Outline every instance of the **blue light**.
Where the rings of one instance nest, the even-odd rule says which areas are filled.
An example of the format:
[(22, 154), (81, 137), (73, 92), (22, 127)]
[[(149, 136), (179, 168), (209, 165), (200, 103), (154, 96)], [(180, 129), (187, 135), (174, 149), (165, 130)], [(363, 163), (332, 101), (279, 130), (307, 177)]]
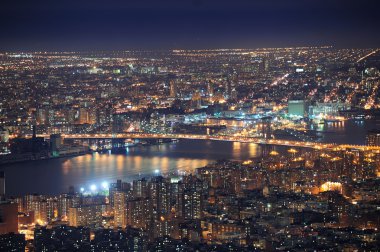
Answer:
[(108, 182), (103, 182), (102, 184), (102, 188), (105, 189), (109, 189), (109, 185)]

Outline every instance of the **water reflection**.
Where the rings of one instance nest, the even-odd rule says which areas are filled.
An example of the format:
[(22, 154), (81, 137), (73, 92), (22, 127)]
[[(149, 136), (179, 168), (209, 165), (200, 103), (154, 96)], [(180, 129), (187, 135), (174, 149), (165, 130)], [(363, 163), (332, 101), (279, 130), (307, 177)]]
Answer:
[(6, 177), (7, 181), (6, 186), (7, 194), (12, 195), (18, 195), (32, 192), (36, 192), (48, 194), (57, 194), (62, 192), (66, 192), (68, 187), (72, 185), (78, 188), (89, 185), (93, 183), (100, 184), (104, 181), (112, 182), (118, 179), (122, 179), (128, 181), (141, 177), (154, 176), (154, 172), (157, 168), (161, 173), (166, 173), (179, 170), (183, 171), (192, 172), (197, 168), (219, 159), (226, 159), (245, 160), (260, 153), (260, 147), (254, 144), (195, 140), (182, 140), (176, 143), (154, 146), (129, 148), (129, 150), (122, 154), (103, 153), (103, 154), (96, 153), (65, 159), (55, 159), (25, 163), (7, 165), (0, 168), (6, 172)]
[[(172, 158), (165, 156), (161, 157), (155, 156), (151, 158), (140, 156), (132, 156), (119, 154), (115, 155), (93, 153), (95, 154), (87, 155), (84, 157), (86, 158), (80, 157), (70, 159), (71, 167), (76, 167), (72, 171), (67, 169), (66, 160), (62, 164), (62, 172), (64, 186), (68, 186), (77, 182), (75, 185), (78, 186), (83, 183), (87, 184), (89, 180), (92, 183), (100, 183), (105, 180), (110, 181), (121, 179), (129, 181), (140, 176), (152, 176), (157, 168), (162, 173), (166, 173), (177, 170), (177, 169), (191, 172), (196, 168), (207, 165), (212, 160), (206, 159)], [(88, 161), (90, 157), (91, 162)]]
[[(67, 191), (68, 186), (72, 185), (78, 188), (93, 183), (112, 182), (119, 178), (128, 181), (144, 176), (152, 176), (156, 168), (165, 173), (178, 170), (192, 172), (196, 168), (204, 166), (209, 163), (219, 159), (245, 160), (249, 158), (259, 156), (265, 149), (255, 144), (211, 141), (195, 140), (182, 140), (176, 143), (154, 146), (129, 148), (124, 154), (100, 154), (96, 153), (67, 159), (55, 159), (7, 165), (0, 167), (6, 173), (6, 191), (8, 195), (19, 195), (27, 193), (36, 192), (47, 194), (56, 194)], [(365, 121), (359, 124), (350, 120), (344, 123), (344, 127), (327, 127), (322, 134), (322, 141), (329, 142), (356, 144), (364, 144), (366, 131), (371, 129), (380, 128), (380, 121)]]

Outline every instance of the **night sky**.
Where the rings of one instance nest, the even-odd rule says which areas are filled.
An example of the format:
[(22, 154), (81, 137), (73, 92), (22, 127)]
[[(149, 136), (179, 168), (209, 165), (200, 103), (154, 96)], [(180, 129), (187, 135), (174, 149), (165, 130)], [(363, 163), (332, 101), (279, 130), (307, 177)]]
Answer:
[(0, 50), (28, 51), (33, 50), (117, 50), (140, 49), (163, 49), (186, 48), (192, 49), (213, 48), (243, 48), (330, 45), (338, 47), (380, 47), (380, 0), (345, 1), (341, 0), (193, 0), (85, 0), (1, 0), (0, 5)]

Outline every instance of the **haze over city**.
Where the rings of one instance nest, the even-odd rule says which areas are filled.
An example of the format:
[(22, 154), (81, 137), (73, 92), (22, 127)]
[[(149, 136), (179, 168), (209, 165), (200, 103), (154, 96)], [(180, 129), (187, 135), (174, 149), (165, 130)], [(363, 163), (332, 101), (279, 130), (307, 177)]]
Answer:
[(377, 47), (380, 41), (378, 16), (379, 2), (374, 0), (355, 1), (333, 0), (309, 1), (296, 0), (288, 1), (279, 0), (259, 1), (194, 0), (176, 1), (171, 0), (159, 1), (146, 0), (138, 1), (124, 1), (120, 0), (104, 1), (50, 1), (44, 0), (32, 1), (19, 0), (15, 1), (1, 1), (0, 6), (0, 19), (3, 34), (0, 38), (0, 50), (34, 51), (117, 50), (142, 49), (199, 49), (277, 47), (304, 46), (322, 46), (331, 45), (341, 48), (354, 48)]

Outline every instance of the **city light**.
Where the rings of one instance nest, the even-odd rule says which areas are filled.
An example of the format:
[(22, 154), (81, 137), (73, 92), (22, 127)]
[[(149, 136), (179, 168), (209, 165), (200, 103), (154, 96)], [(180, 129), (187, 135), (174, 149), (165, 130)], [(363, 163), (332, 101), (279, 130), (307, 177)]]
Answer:
[[(24, 191), (20, 196), (9, 197), (13, 192), (1, 192), (0, 212), (5, 214), (4, 223), (13, 234), (0, 234), (0, 248), (9, 240), (24, 247), (13, 251), (24, 251), (25, 247), (39, 251), (49, 248), (57, 252), (65, 248), (87, 251), (91, 247), (112, 250), (128, 251), (132, 241), (134, 250), (143, 251), (158, 248), (164, 251), (176, 248), (207, 251), (297, 250), (378, 251), (380, 222), (378, 218), (380, 181), (380, 132), (376, 123), (380, 117), (380, 51), (376, 49), (341, 49), (328, 46), (322, 47), (139, 51), (121, 51), (0, 53), (0, 165), (16, 164), (0, 173), (0, 185), (20, 183), (15, 192)], [(29, 190), (36, 185), (47, 194), (34, 194)], [(30, 170), (25, 170), (24, 165), (43, 159)], [(54, 165), (48, 176), (32, 176), (43, 172)], [(69, 187), (58, 194), (54, 193), (63, 186)], [(29, 178), (19, 180), (11, 173)], [(49, 159), (62, 157), (62, 163)], [(7, 173), (12, 181), (5, 183)]]
[(90, 186), (90, 190), (93, 192), (95, 192), (97, 190), (97, 186), (94, 184)]
[(101, 184), (103, 189), (109, 189), (109, 185), (108, 182), (102, 182), (102, 184)]

